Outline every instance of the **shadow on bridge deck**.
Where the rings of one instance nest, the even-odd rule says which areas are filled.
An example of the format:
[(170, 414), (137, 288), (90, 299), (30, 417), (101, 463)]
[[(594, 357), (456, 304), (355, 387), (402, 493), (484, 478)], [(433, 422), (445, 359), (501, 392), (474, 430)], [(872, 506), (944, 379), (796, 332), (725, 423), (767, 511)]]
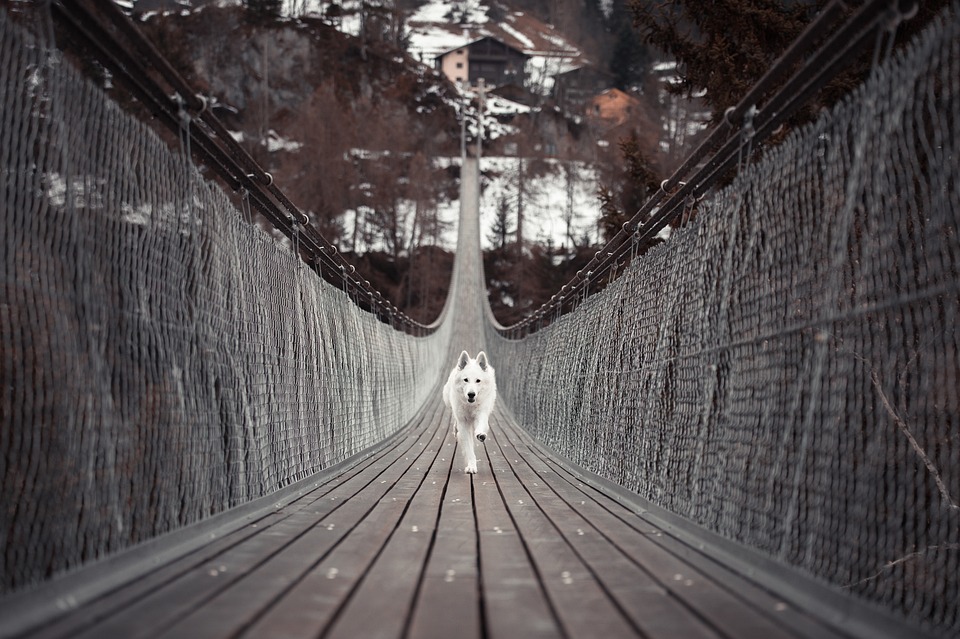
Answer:
[(579, 480), (576, 471), (535, 445), (502, 409), (495, 412), (492, 437), (479, 449), (480, 471), (475, 477), (463, 474), (448, 414), (438, 396), (407, 428), (362, 458), (310, 480), (296, 498), (269, 505), (223, 526), (219, 532), (196, 531), (205, 542), (186, 553), (156, 553), (172, 556), (35, 632), (40, 637), (552, 637), (844, 637), (821, 620), (784, 603), (776, 594), (727, 569), (599, 489)]

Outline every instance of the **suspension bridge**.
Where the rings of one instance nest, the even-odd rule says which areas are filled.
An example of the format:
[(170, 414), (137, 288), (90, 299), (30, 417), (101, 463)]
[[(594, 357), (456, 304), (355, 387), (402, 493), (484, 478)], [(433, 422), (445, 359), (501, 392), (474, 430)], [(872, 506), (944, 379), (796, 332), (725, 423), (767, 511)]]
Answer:
[[(36, 20), (15, 20), (0, 8), (0, 162), (3, 212), (0, 317), (0, 513), (0, 637), (340, 637), (947, 637), (960, 632), (960, 379), (958, 198), (960, 97), (960, 15), (956, 3), (902, 52), (879, 56), (865, 85), (752, 162), (752, 149), (821, 71), (850, 52), (823, 47), (795, 77), (802, 88), (753, 108), (751, 95), (728, 115), (750, 126), (720, 133), (729, 152), (689, 160), (710, 176), (741, 164), (735, 179), (720, 189), (698, 179), (666, 181), (658, 199), (544, 308), (518, 327), (499, 327), (485, 302), (479, 237), (480, 160), (462, 157), (459, 238), (449, 299), (437, 323), (422, 326), (403, 317), (306, 224), (261, 168), (249, 164), (204, 106), (159, 59), (143, 69), (104, 50), (112, 74), (127, 76), (140, 102), (180, 138), (158, 133), (76, 70), (57, 46), (56, 20), (65, 20), (93, 46), (115, 36), (139, 42), (141, 56), (155, 56), (118, 10), (101, 22), (80, 3), (50, 3)], [(461, 350), (488, 352), (497, 371), (500, 396), (476, 475), (463, 474), (440, 386)], [(877, 34), (876, 1), (835, 30), (841, 43)], [(635, 244), (670, 222), (671, 240), (639, 256)], [(250, 222), (255, 209), (289, 239), (278, 243)], [(840, 19), (836, 1), (821, 16)], [(197, 167), (201, 151), (215, 169)]]

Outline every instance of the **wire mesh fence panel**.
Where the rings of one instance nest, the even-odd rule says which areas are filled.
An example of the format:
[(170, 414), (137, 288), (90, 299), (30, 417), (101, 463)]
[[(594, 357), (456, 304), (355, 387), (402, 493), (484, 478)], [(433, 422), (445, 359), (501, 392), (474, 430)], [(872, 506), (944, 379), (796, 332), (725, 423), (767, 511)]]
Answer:
[(0, 306), (0, 592), (12, 592), (89, 561), (271, 492), (342, 460), (383, 439), (409, 421), (436, 384), (446, 351), (446, 328), (420, 339), (398, 331), (358, 308), (344, 292), (318, 278), (289, 248), (250, 224), (219, 187), (205, 180), (183, 148), (170, 148), (156, 133), (109, 100), (102, 90), (78, 74), (50, 42), (36, 38), (0, 10)]
[(492, 329), (487, 334), (503, 398), (537, 438), (573, 461), (709, 529), (815, 575), (840, 588), (892, 608), (927, 628), (960, 632), (960, 412), (960, 183), (960, 26), (957, 5), (903, 52), (883, 62), (868, 82), (844, 102), (793, 134), (723, 189), (697, 205), (691, 223), (674, 230), (670, 240), (634, 260), (621, 278), (545, 329), (518, 340), (505, 339)]

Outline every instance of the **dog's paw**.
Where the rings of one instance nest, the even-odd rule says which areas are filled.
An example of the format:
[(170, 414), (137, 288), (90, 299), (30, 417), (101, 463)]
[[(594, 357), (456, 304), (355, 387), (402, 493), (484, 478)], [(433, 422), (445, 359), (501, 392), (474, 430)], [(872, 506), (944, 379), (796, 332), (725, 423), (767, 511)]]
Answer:
[(482, 433), (476, 435), (477, 438), (480, 442), (484, 442), (486, 438), (486, 435)]
[(474, 464), (469, 464), (465, 467), (464, 472), (467, 474), (476, 474), (477, 472), (477, 467), (476, 463), (472, 463)]

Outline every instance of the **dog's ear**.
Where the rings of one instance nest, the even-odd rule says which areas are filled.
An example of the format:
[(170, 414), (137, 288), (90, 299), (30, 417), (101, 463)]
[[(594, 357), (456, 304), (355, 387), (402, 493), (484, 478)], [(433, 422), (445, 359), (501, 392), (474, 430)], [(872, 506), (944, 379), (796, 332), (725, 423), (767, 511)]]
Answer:
[(486, 371), (488, 367), (488, 362), (487, 357), (484, 351), (479, 351), (477, 358), (477, 362), (482, 370)]
[(457, 366), (461, 370), (465, 368), (469, 362), (470, 357), (466, 350), (463, 350), (459, 358)]

